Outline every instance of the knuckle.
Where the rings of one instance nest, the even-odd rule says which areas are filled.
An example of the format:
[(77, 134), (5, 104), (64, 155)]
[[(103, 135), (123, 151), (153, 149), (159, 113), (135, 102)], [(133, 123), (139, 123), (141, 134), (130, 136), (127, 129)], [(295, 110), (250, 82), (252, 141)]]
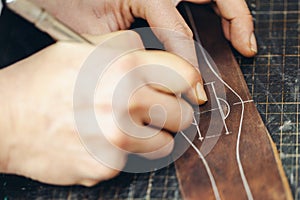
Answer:
[[(130, 140), (127, 134), (123, 133), (121, 132), (123, 131), (117, 131), (118, 133), (113, 134), (109, 136), (109, 141), (114, 145), (122, 149), (125, 149), (126, 150), (130, 144)], [(126, 131), (125, 129), (124, 131)]]
[(189, 39), (193, 39), (193, 33), (189, 27), (186, 25), (188, 24), (182, 23), (178, 21), (178, 23), (177, 21), (174, 25), (174, 30), (176, 31), (184, 34), (184, 36), (181, 36), (183, 37), (185, 36), (186, 37)]
[(187, 80), (186, 81), (192, 85), (189, 85), (189, 87), (192, 87), (194, 84), (195, 83), (200, 81), (201, 83), (201, 76), (199, 72), (200, 71), (197, 71), (194, 67), (190, 66), (192, 67), (186, 68), (185, 72), (185, 76)]
[(242, 13), (240, 14), (239, 14), (233, 17), (229, 20), (231, 24), (241, 24), (245, 26), (247, 23), (248, 22), (252, 22), (249, 24), (254, 24), (252, 23), (253, 21), (253, 15), (252, 17), (251, 13)]
[(137, 91), (133, 92), (133, 93), (130, 98), (128, 108), (129, 113), (133, 115), (134, 113), (139, 112), (146, 111), (147, 107), (147, 101), (145, 99), (146, 94), (140, 90), (141, 91)]
[(132, 45), (132, 48), (144, 49), (144, 46), (141, 38), (139, 34), (136, 32), (132, 30), (128, 30), (127, 32), (126, 30), (126, 37), (127, 43)]
[[(104, 177), (103, 176), (103, 180), (107, 180), (115, 177), (120, 174), (120, 171), (112, 169), (108, 169), (110, 170), (107, 170)], [(103, 173), (102, 170), (101, 172)]]
[(116, 65), (118, 69), (120, 74), (123, 76), (127, 74), (128, 72), (136, 67), (137, 67), (138, 63), (140, 59), (140, 58), (139, 54), (135, 51), (130, 53), (129, 53), (123, 56), (119, 59), (117, 60)]
[(129, 38), (132, 39), (137, 40), (141, 40), (140, 35), (136, 32), (132, 30), (129, 30), (125, 32), (127, 33)]
[(94, 180), (90, 179), (92, 180), (84, 180), (79, 183), (80, 184), (87, 187), (92, 187), (96, 185), (99, 181), (98, 180)]
[(99, 182), (108, 180), (113, 178), (117, 176), (120, 172), (119, 170), (111, 169), (112, 168), (107, 168), (103, 169), (102, 167), (98, 167), (100, 168), (96, 168), (98, 169), (94, 171), (93, 175), (95, 178), (95, 180), (91, 180), (91, 184), (96, 183), (94, 182), (98, 183)]

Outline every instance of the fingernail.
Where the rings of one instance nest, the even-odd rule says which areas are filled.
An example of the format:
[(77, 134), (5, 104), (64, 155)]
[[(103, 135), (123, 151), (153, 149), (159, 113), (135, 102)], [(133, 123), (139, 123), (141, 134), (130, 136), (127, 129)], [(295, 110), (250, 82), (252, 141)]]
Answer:
[(251, 51), (254, 51), (252, 52), (257, 53), (257, 45), (255, 35), (253, 32), (250, 37), (250, 47)]
[(199, 81), (196, 86), (196, 94), (199, 102), (203, 103), (207, 101), (208, 100), (207, 97), (206, 93), (203, 86)]

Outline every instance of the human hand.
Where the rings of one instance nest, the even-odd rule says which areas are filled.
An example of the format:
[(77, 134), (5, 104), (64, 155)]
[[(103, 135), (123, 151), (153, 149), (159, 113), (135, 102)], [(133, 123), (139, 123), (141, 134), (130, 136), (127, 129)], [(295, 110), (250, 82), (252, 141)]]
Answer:
[[(186, 56), (194, 53), (186, 49), (182, 50), (181, 40), (187, 36), (191, 40), (193, 36), (192, 32), (177, 10), (175, 6), (181, 0), (113, 0), (87, 0), (83, 1), (79, 0), (54, 0), (50, 1), (40, 0), (31, 0), (45, 8), (61, 20), (76, 30), (81, 33), (95, 34), (104, 34), (115, 31), (128, 29), (134, 20), (134, 17), (140, 17), (146, 19), (151, 27), (158, 27), (167, 29), (182, 33), (182, 38), (179, 34), (173, 35), (166, 35), (157, 33), (158, 38), (163, 42), (167, 50), (176, 54), (186, 54)], [(225, 36), (240, 53), (246, 56), (252, 56), (256, 54), (257, 50), (256, 42), (251, 14), (244, 0), (216, 0), (215, 9), (222, 18), (222, 23)], [(195, 3), (210, 3), (212, 0), (186, 0)]]
[[(127, 31), (123, 40), (117, 40), (105, 47), (106, 55), (99, 55), (96, 50), (94, 54), (99, 62), (95, 69), (107, 66), (101, 66), (102, 59), (110, 56), (109, 54), (121, 48), (140, 48), (142, 49), (127, 54), (118, 59), (106, 70), (98, 84), (93, 105), (89, 102), (85, 94), (90, 88), (84, 86), (77, 94), (81, 103), (80, 105), (74, 103), (74, 90), (83, 63), (95, 48), (90, 45), (66, 43), (57, 43), (26, 59), (0, 71), (1, 99), (2, 112), (0, 118), (0, 172), (11, 173), (25, 176), (46, 183), (62, 185), (79, 184), (89, 186), (116, 176), (121, 168), (125, 165), (128, 153), (133, 152), (152, 159), (163, 157), (170, 153), (173, 147), (173, 136), (169, 133), (181, 130), (189, 126), (192, 120), (193, 111), (189, 103), (177, 95), (187, 93), (191, 102), (198, 103), (204, 103), (206, 97), (203, 90), (198, 88), (202, 83), (200, 75), (188, 62), (172, 54), (160, 51), (145, 51), (139, 38), (135, 32)], [(133, 93), (130, 99), (118, 98), (114, 108), (112, 104), (114, 96), (114, 87), (125, 77), (123, 76), (142, 65), (154, 66), (158, 65), (164, 66), (182, 76), (186, 82), (171, 75), (167, 76), (163, 73), (143, 73), (143, 71), (136, 72), (125, 85), (135, 87), (137, 83), (146, 83)], [(82, 137), (86, 136), (92, 140), (100, 138), (109, 141), (111, 145), (98, 140), (96, 150), (106, 155), (110, 160), (109, 164), (97, 161), (83, 143)], [(143, 132), (125, 132), (133, 127), (119, 127), (123, 119), (128, 114)], [(86, 118), (84, 114), (90, 112), (95, 112), (102, 135), (90, 125), (90, 118)], [(165, 123), (161, 125), (162, 117), (160, 111), (151, 110), (151, 116), (147, 114), (152, 105), (160, 105), (166, 110)], [(78, 132), (78, 125), (74, 120), (74, 112), (83, 117), (79, 120), (87, 129), (83, 132)], [(147, 84), (146, 80), (155, 80), (157, 84)], [(111, 146), (116, 146), (124, 150), (124, 152), (117, 151)], [(85, 79), (86, 84), (89, 85), (89, 79)], [(166, 87), (159, 87), (160, 83)], [(114, 109), (118, 115), (114, 115)]]
[(249, 57), (254, 56), (257, 52), (257, 45), (255, 36), (252, 16), (245, 1), (246, 0), (174, 0), (177, 4), (181, 1), (187, 1), (200, 4), (209, 3), (214, 2), (213, 7), (216, 13), (221, 17), (223, 30), (225, 36), (239, 52), (245, 56)]

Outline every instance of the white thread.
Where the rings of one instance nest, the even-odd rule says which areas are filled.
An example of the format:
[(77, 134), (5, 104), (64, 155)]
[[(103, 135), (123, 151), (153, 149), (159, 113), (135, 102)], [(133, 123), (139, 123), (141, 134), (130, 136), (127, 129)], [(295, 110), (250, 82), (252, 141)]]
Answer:
[(239, 129), (238, 134), (236, 150), (236, 158), (238, 165), (240, 173), (242, 180), (247, 196), (249, 200), (253, 200), (253, 196), (252, 194), (244, 172), (240, 158), (239, 149), (241, 133), (242, 124), (243, 120), (244, 112), (244, 103), (241, 97), (218, 75), (211, 65), (201, 45), (201, 41), (199, 37), (193, 17), (190, 9), (188, 8), (190, 7), (185, 6), (191, 25), (194, 30), (196, 39), (200, 44), (200, 49), (205, 61), (211, 70), (218, 79), (227, 87), (238, 97), (241, 102), (242, 107), (242, 111), (241, 116)]
[(225, 118), (226, 120), (229, 115), (231, 111), (231, 109), (228, 102), (225, 100), (221, 98), (217, 98), (220, 100), (225, 103), (228, 109), (228, 111), (226, 115), (225, 114)]
[(216, 101), (217, 101), (218, 106), (220, 110), (221, 117), (223, 122), (223, 124), (225, 128), (226, 134), (229, 134), (229, 131), (226, 123), (225, 120), (226, 119), (222, 108), (218, 97), (215, 89), (214, 84), (212, 84), (213, 93), (214, 93)]
[[(251, 103), (255, 101), (251, 100), (246, 100), (248, 101), (243, 101), (244, 105), (246, 103)], [(238, 103), (234, 103), (233, 105), (238, 105), (242, 103), (240, 102), (236, 102)]]
[(206, 160), (200, 151), (189, 139), (181, 130), (180, 132), (183, 136), (188, 142), (196, 152), (198, 154), (204, 165), (208, 175), (210, 179), (210, 180), (213, 190), (216, 200), (221, 200), (216, 183), (213, 176), (209, 166)]
[(203, 137), (201, 133), (200, 129), (196, 120), (195, 116), (193, 114), (193, 118), (194, 122), (193, 124), (197, 126), (196, 127), (199, 137), (197, 138), (201, 141), (203, 141), (204, 138)]

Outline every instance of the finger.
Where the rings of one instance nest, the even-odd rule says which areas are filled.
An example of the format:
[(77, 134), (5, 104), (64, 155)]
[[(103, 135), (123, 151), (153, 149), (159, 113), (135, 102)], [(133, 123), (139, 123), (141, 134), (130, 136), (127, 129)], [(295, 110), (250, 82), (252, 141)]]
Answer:
[[(146, 1), (136, 0), (132, 6), (132, 10), (134, 15), (146, 19), (151, 27), (159, 27), (164, 29), (152, 28), (155, 34), (156, 34), (167, 50), (175, 54), (184, 59), (190, 63), (192, 67), (198, 68), (198, 63), (194, 44), (192, 31), (190, 29), (171, 1), (162, 1), (158, 0), (154, 1)], [(206, 102), (207, 98), (205, 93), (201, 79), (198, 84), (194, 86), (195, 90), (187, 92), (187, 96), (193, 103), (202, 104)], [(196, 98), (198, 94), (199, 98)], [(167, 10), (169, 12), (164, 12)]]
[(227, 40), (231, 41), (230, 32), (230, 22), (227, 20), (223, 18), (222, 19), (221, 21), (224, 34), (224, 35)]
[[(117, 159), (118, 157), (132, 153), (149, 153), (158, 152), (158, 157), (163, 157), (167, 155), (172, 151), (174, 144), (173, 138), (167, 131), (158, 129), (151, 127), (146, 126), (140, 122), (136, 123), (137, 120), (132, 120), (135, 116), (130, 115), (129, 118), (126, 114), (123, 118), (119, 119), (118, 116), (112, 117), (108, 117), (110, 114), (106, 116), (102, 114), (98, 116), (99, 126), (101, 126), (101, 134), (97, 133), (97, 128), (85, 128), (87, 129), (84, 135), (85, 139), (84, 138), (85, 144), (88, 148), (90, 152), (102, 161), (103, 161), (110, 166), (112, 166), (116, 169), (122, 169), (123, 162)], [(110, 151), (103, 153), (102, 149), (110, 149)], [(110, 126), (106, 126), (109, 124), (114, 125), (114, 127)]]
[[(193, 110), (192, 108), (187, 102), (180, 98), (176, 98), (176, 97), (164, 94), (159, 94), (155, 99), (155, 106), (150, 107), (149, 114), (145, 116), (145, 117), (144, 121), (148, 124), (149, 124), (158, 128), (163, 128), (169, 131), (173, 132), (177, 132), (181, 130), (183, 130), (187, 128), (191, 125), (193, 117)], [(164, 124), (161, 123), (164, 122)]]
[[(102, 163), (89, 154), (87, 151), (85, 151), (78, 155), (78, 163), (77, 167), (76, 165), (77, 171), (77, 173), (79, 177), (78, 184), (86, 186), (92, 186), (102, 181), (108, 180), (113, 178), (117, 176), (120, 172), (120, 171), (106, 165)], [(115, 158), (111, 158), (114, 159), (119, 160), (119, 162), (122, 162), (124, 166), (127, 159), (127, 156), (121, 156), (119, 155)]]
[(130, 131), (127, 129), (129, 128), (123, 129), (125, 127), (119, 127), (117, 132), (114, 132), (114, 134), (106, 135), (106, 137), (111, 144), (117, 149), (122, 150), (122, 152), (127, 154), (136, 153), (140, 154), (146, 153), (155, 154), (156, 158), (160, 158), (164, 157), (169, 154), (170, 154), (173, 149), (174, 145), (173, 136), (165, 130), (158, 129), (140, 124), (135, 124), (131, 123)]
[(84, 37), (91, 41), (96, 45), (106, 42), (110, 44), (109, 45), (113, 47), (115, 46), (120, 49), (129, 49), (133, 48), (144, 49), (143, 43), (140, 37), (136, 32), (132, 31), (116, 31), (118, 32), (113, 32), (108, 34), (102, 35), (95, 35), (83, 34)]
[[(185, 101), (179, 97), (159, 92), (149, 87), (143, 87), (134, 93), (130, 101), (130, 105), (135, 105), (140, 104), (140, 108), (133, 110), (132, 114), (133, 118), (137, 120), (137, 123), (150, 125), (160, 129), (165, 129), (172, 132), (176, 132), (188, 128), (191, 124), (193, 117), (193, 110), (191, 106)], [(145, 98), (146, 95), (152, 98)]]
[(138, 51), (134, 53), (137, 60), (137, 66), (148, 66), (140, 69), (140, 73), (147, 83), (151, 83), (151, 86), (156, 89), (161, 90), (165, 92), (176, 94), (187, 93), (189, 100), (193, 103), (198, 104), (202, 104), (207, 101), (207, 97), (203, 86), (203, 82), (200, 73), (187, 62), (176, 55), (161, 51)]
[(169, 0), (163, 0), (165, 1), (158, 0), (154, 0), (150, 1), (146, 0), (132, 0), (132, 12), (136, 17), (140, 17), (146, 19), (155, 34), (158, 38), (164, 45), (167, 50), (185, 59), (189, 62), (194, 66), (197, 67), (198, 65), (193, 39), (193, 34), (192, 32), (180, 14), (177, 10), (173, 2)]
[(226, 0), (228, 1), (220, 0), (215, 0), (218, 7), (222, 17), (230, 22), (230, 39), (233, 45), (238, 51), (244, 55), (249, 57), (255, 55), (257, 52), (257, 46), (255, 37), (254, 32), (254, 28), (253, 24), (252, 17), (245, 1), (243, 0)]
[(172, 136), (167, 132), (163, 130), (158, 130), (153, 128), (147, 127), (144, 128), (144, 133), (151, 135), (153, 136), (151, 137), (146, 138), (148, 139), (142, 138), (131, 137), (128, 141), (128, 146), (124, 147), (130, 152), (137, 153), (147, 158), (155, 159), (162, 158), (170, 154), (172, 151), (174, 147), (174, 141)]
[(114, 32), (107, 34), (96, 35), (86, 34), (82, 34), (82, 36), (86, 38), (94, 44), (96, 45), (104, 41), (104, 40), (112, 38), (118, 35), (127, 32), (125, 31), (116, 31), (118, 32)]
[[(230, 22), (227, 20), (223, 18), (221, 18), (221, 22), (225, 38), (230, 41)], [(217, 3), (212, 3), (211, 6), (215, 13), (220, 17), (221, 17), (221, 14), (219, 9), (216, 4)]]
[(210, 0), (181, 0), (184, 1), (195, 3), (202, 3), (200, 4), (205, 3), (209, 3), (212, 1)]

